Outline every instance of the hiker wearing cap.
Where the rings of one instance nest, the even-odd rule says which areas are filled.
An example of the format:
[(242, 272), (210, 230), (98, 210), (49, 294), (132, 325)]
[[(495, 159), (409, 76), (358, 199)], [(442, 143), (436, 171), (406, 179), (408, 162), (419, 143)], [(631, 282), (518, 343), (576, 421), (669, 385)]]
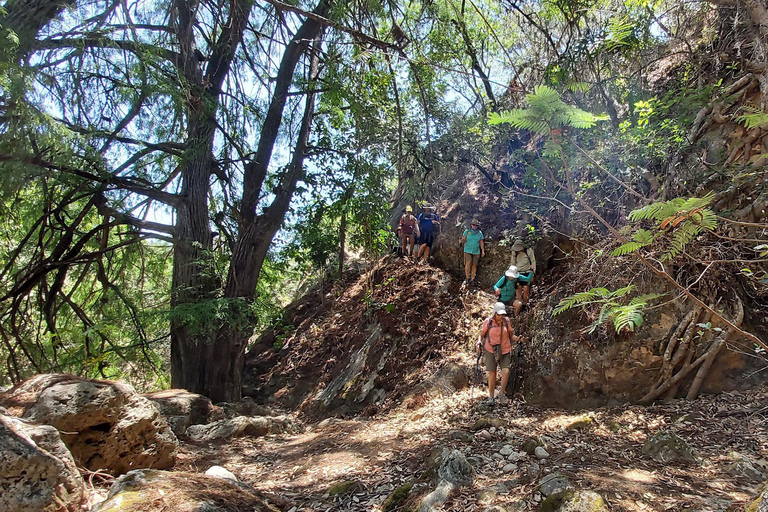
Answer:
[(477, 271), (477, 267), (480, 257), (484, 257), (484, 236), (480, 228), (480, 223), (478, 219), (473, 219), (470, 224), (470, 228), (465, 230), (460, 240), (464, 245), (464, 252), (465, 274), (466, 282), (470, 283), (474, 283)]
[(399, 228), (401, 229), (401, 243), (402, 255), (405, 257), (411, 256), (414, 250), (415, 240), (419, 233), (418, 222), (416, 218), (412, 214), (413, 208), (409, 205), (405, 207), (405, 212), (401, 217), (399, 224)]
[(434, 207), (426, 203), (423, 207), (424, 211), (418, 215), (420, 235), (417, 242), (420, 246), (417, 255), (417, 259), (426, 263), (429, 257), (430, 251), (435, 238), (434, 231), (434, 226), (440, 226), (439, 217), (434, 211)]
[(536, 265), (535, 256), (531, 248), (525, 250), (522, 239), (517, 238), (510, 249), (513, 251), (510, 264), (516, 266), (519, 273), (517, 280), (516, 300), (515, 307), (515, 316), (518, 316), (523, 306), (528, 304), (530, 289), (536, 269)]
[(498, 301), (506, 305), (510, 305), (515, 300), (517, 284), (517, 278), (520, 276), (516, 266), (510, 266), (494, 286), (494, 294), (498, 297)]
[[(483, 353), (486, 369), (488, 373), (488, 387), (489, 397), (486, 402), (493, 406), (497, 400), (501, 405), (508, 402), (505, 392), (509, 380), (512, 348), (512, 343), (521, 341), (522, 337), (514, 335), (511, 322), (507, 316), (507, 312), (504, 304), (500, 302), (495, 302), (492, 316), (483, 322), (476, 346), (477, 354)], [(497, 367), (501, 367), (501, 387), (497, 398), (495, 392), (497, 372)]]

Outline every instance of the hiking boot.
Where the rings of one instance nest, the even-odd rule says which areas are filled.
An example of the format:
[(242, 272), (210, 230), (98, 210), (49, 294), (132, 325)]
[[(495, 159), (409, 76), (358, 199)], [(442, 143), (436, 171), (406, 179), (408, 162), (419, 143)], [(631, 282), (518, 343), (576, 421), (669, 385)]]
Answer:
[(496, 401), (494, 398), (490, 397), (487, 398), (481, 402), (484, 405), (489, 407), (493, 407), (495, 405)]
[(505, 405), (509, 404), (509, 400), (506, 396), (505, 394), (501, 394), (496, 397), (497, 404), (498, 403), (501, 405)]

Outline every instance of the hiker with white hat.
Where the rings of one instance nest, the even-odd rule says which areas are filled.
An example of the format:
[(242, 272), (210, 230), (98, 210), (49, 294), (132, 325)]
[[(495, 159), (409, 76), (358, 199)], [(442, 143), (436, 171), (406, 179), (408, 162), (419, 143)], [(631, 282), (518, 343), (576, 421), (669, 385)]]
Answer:
[[(516, 291), (518, 284), (519, 273), (517, 267), (513, 265), (506, 270), (504, 274), (497, 282), (494, 286), (494, 294), (498, 297), (498, 301), (506, 305), (512, 304), (517, 313), (518, 307), (518, 301), (516, 300)], [(523, 306), (520, 302), (519, 307)]]
[(514, 241), (511, 250), (513, 251), (510, 264), (516, 267), (519, 273), (517, 280), (516, 298), (514, 307), (515, 309), (515, 316), (518, 316), (523, 306), (528, 304), (531, 286), (536, 269), (536, 262), (534, 253), (531, 248), (524, 249), (523, 240), (519, 238)]
[[(500, 302), (495, 302), (492, 316), (483, 322), (476, 346), (478, 355), (483, 350), (486, 369), (488, 373), (488, 387), (489, 397), (485, 402), (492, 406), (497, 402), (503, 405), (509, 402), (504, 392), (509, 381), (512, 347), (512, 343), (521, 341), (523, 337), (514, 335), (511, 323), (508, 317), (505, 305)], [(495, 395), (497, 367), (501, 367), (501, 386), (498, 396)]]

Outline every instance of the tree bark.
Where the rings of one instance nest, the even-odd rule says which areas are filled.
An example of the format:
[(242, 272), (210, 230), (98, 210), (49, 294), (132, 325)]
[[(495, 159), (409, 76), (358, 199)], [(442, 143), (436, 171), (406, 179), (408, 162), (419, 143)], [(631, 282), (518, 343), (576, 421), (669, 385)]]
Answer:
[[(181, 185), (181, 199), (176, 208), (177, 221), (174, 236), (174, 252), (171, 305), (175, 312), (171, 321), (171, 385), (205, 395), (216, 401), (239, 399), (240, 373), (229, 372), (233, 341), (219, 336), (213, 324), (216, 294), (221, 285), (215, 275), (212, 256), (212, 236), (209, 218), (210, 173), (213, 167), (213, 145), (221, 84), (230, 70), (235, 51), (241, 40), (252, 5), (252, 0), (233, 2), (226, 27), (213, 45), (207, 73), (203, 73), (200, 62), (195, 55), (193, 28), (195, 23), (193, 6), (188, 0), (175, 0), (173, 6), (177, 20), (176, 33), (182, 57), (179, 67), (187, 85), (187, 150), (182, 160), (180, 173)], [(192, 318), (190, 308), (193, 304), (201, 307), (196, 313), (205, 312), (202, 318)]]
[(11, 30), (18, 36), (19, 44), (15, 56), (17, 60), (24, 60), (32, 49), (38, 34), (41, 30), (66, 9), (76, 6), (76, 0), (8, 0), (2, 7), (6, 12), (5, 16), (0, 15), (0, 25), (5, 29)]

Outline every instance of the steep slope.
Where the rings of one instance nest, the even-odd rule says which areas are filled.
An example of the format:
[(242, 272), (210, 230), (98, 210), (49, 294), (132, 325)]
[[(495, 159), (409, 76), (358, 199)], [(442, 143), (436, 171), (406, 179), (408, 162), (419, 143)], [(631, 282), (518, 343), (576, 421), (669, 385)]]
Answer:
[(466, 385), (471, 358), (471, 348), (481, 319), (487, 315), (493, 302), (492, 295), (477, 291), (460, 291), (458, 281), (440, 268), (387, 257), (355, 279), (351, 278), (322, 293), (318, 289), (287, 309), (282, 325), (263, 334), (248, 354), (246, 365), (246, 392), (262, 400), (274, 400), (312, 415), (372, 413), (402, 402), (406, 397), (416, 405), (429, 393), (450, 393)]

